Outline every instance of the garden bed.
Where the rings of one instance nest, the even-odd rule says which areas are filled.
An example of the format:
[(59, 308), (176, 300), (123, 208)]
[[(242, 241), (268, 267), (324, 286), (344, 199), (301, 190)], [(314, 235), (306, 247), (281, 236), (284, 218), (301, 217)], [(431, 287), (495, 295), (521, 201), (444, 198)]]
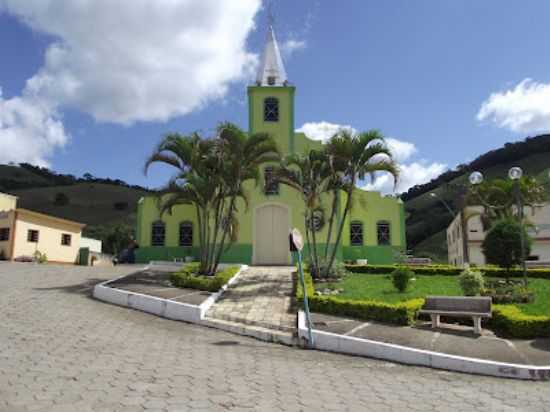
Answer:
[[(454, 276), (461, 274), (463, 268), (447, 265), (439, 265), (419, 266), (409, 265), (410, 269), (418, 275)], [(374, 274), (391, 274), (399, 265), (368, 265), (346, 264), (345, 267), (348, 271), (353, 273)], [(514, 268), (509, 271), (493, 266), (488, 266), (484, 267), (471, 267), (482, 272), (487, 276), (497, 278), (516, 277), (523, 277), (523, 272), (521, 268)], [(546, 279), (550, 279), (550, 268), (531, 268), (527, 270), (529, 278)]]
[(216, 292), (224, 285), (239, 271), (240, 267), (238, 266), (231, 266), (219, 271), (213, 276), (198, 275), (198, 264), (190, 264), (187, 265), (179, 271), (171, 274), (170, 279), (172, 285), (179, 288), (185, 288), (194, 289), (211, 292)]
[[(388, 274), (351, 274), (340, 282), (320, 284), (319, 288), (343, 289), (342, 293), (335, 295), (316, 295), (311, 277), (307, 274), (306, 279), (311, 310), (315, 312), (340, 316), (348, 316), (365, 320), (373, 320), (401, 325), (410, 325), (414, 323), (424, 302), (424, 297), (428, 295), (462, 296), (457, 276), (439, 275), (416, 275), (411, 287), (405, 293), (399, 293), (393, 286)], [(490, 328), (506, 336), (521, 338), (529, 338), (550, 336), (550, 280), (537, 278), (529, 280), (529, 288), (535, 291), (535, 299), (532, 303), (508, 305), (493, 305), (493, 317), (488, 324)], [(303, 296), (300, 286), (297, 290), (299, 299)]]
[(199, 305), (211, 296), (210, 292), (193, 288), (181, 288), (173, 286), (170, 280), (171, 274), (165, 271), (145, 270), (118, 279), (108, 284), (109, 287), (118, 289), (126, 292), (135, 293), (186, 304)]

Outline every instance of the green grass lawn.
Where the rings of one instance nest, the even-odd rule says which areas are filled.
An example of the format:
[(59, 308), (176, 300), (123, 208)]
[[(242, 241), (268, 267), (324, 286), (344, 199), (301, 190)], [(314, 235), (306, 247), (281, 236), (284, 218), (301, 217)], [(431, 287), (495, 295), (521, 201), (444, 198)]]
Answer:
[[(429, 276), (416, 275), (409, 288), (405, 293), (399, 293), (393, 286), (389, 275), (357, 274), (350, 274), (340, 282), (316, 285), (316, 288), (321, 290), (326, 287), (344, 289), (344, 292), (336, 296), (345, 298), (361, 300), (371, 300), (395, 303), (416, 298), (421, 298), (427, 295), (444, 295), (461, 296), (462, 292), (456, 277), (439, 275)], [(535, 291), (536, 297), (534, 303), (524, 304), (517, 304), (526, 314), (550, 316), (550, 280), (536, 279), (530, 279), (529, 288)]]

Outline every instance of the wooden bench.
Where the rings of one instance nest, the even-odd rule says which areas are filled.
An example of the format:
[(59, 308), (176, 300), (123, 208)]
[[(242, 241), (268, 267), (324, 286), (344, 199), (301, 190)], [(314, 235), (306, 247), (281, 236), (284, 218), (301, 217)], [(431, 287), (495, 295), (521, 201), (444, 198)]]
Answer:
[(440, 316), (457, 317), (472, 317), (474, 325), (474, 332), (481, 335), (481, 318), (491, 318), (491, 307), (492, 301), (491, 297), (462, 297), (440, 296), (427, 296), (425, 300), (425, 304), (419, 313), (422, 314), (430, 314), (432, 322), (432, 328), (438, 328), (440, 325)]

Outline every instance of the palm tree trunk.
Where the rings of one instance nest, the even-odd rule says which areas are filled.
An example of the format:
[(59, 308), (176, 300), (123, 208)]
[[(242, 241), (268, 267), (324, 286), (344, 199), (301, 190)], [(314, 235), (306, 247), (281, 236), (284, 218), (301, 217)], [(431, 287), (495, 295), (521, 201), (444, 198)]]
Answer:
[[(211, 264), (211, 231), (210, 212), (208, 209), (206, 212), (206, 226), (205, 224), (206, 230), (206, 256), (207, 268), (210, 269)], [(208, 274), (210, 274), (209, 271)]]
[[(307, 214), (304, 214), (305, 218), (305, 226), (306, 240), (308, 249), (309, 261), (314, 267), (315, 263), (313, 259), (312, 250), (311, 244), (309, 231), (308, 227), (308, 223)], [(315, 277), (315, 273), (310, 274), (314, 277)]]
[(337, 237), (331, 255), (331, 257), (327, 265), (327, 272), (330, 272), (334, 263), (337, 250), (340, 243), (347, 215), (351, 207), (351, 202), (352, 196), (351, 192), (355, 185), (354, 183), (350, 186), (352, 187), (351, 191), (347, 191), (347, 196), (346, 203), (343, 215), (337, 233)]
[[(214, 233), (213, 242), (211, 246), (211, 255), (214, 256), (216, 255), (216, 245), (218, 236), (220, 221), (222, 221), (221, 216), (223, 213), (224, 203), (223, 197), (216, 202), (216, 206), (214, 224)], [(215, 261), (212, 261), (208, 269), (208, 273), (215, 273), (214, 269)]]
[(233, 211), (236, 198), (234, 195), (231, 199), (229, 207), (226, 218), (226, 224), (223, 225), (223, 229), (221, 241), (215, 258), (214, 265), (214, 274), (217, 269), (222, 256), (225, 240), (230, 228), (229, 224), (231, 215)]
[(318, 254), (317, 247), (316, 232), (314, 220), (314, 212), (312, 211), (311, 210), (310, 215), (309, 224), (311, 225), (311, 229), (313, 246), (313, 254), (315, 261), (315, 265), (317, 274), (320, 276), (321, 274), (321, 267), (320, 269)]
[(324, 256), (325, 261), (327, 260), (329, 251), (329, 247), (332, 236), (332, 232), (334, 220), (335, 214), (336, 216), (337, 200), (338, 200), (337, 191), (333, 191), (333, 198), (331, 214), (330, 216), (329, 223), (328, 231), (326, 240)]
[(207, 270), (206, 265), (207, 263), (204, 258), (205, 245), (203, 221), (200, 208), (197, 203), (196, 209), (199, 233), (199, 245), (200, 249), (199, 256), (200, 263), (199, 264), (199, 273), (203, 273)]

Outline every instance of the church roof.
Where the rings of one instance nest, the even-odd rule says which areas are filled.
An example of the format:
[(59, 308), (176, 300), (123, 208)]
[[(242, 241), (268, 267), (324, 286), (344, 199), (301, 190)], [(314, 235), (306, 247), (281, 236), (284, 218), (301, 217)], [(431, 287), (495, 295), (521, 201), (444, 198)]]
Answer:
[(286, 85), (287, 79), (286, 72), (283, 63), (278, 45), (272, 24), (270, 25), (268, 31), (266, 42), (264, 50), (258, 71), (256, 80), (258, 84), (262, 86), (282, 86)]

